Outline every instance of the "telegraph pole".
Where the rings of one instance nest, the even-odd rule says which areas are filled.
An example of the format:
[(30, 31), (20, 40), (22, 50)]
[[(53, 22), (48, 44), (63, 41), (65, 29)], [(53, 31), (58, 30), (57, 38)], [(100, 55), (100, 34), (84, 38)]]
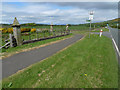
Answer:
[(89, 34), (89, 38), (90, 38), (91, 26), (91, 19), (90, 21), (90, 25)]

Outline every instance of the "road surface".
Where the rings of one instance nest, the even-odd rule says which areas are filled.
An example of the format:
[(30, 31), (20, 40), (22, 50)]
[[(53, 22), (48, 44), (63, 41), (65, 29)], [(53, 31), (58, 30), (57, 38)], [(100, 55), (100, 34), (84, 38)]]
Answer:
[(37, 49), (25, 52), (20, 53), (4, 59), (2, 61), (2, 78), (8, 77), (9, 76), (15, 73), (20, 70), (25, 68), (32, 64), (36, 63), (50, 56), (51, 56), (60, 50), (64, 48), (73, 43), (74, 43), (79, 40), (84, 36), (82, 35), (76, 35), (73, 37), (65, 40), (59, 41), (61, 42), (54, 43), (54, 44), (39, 48), (40, 49)]
[[(120, 30), (116, 29), (118, 28), (113, 28), (109, 27), (110, 32), (112, 35), (112, 36), (114, 39), (118, 47), (120, 46)], [(120, 52), (120, 47), (119, 50)]]

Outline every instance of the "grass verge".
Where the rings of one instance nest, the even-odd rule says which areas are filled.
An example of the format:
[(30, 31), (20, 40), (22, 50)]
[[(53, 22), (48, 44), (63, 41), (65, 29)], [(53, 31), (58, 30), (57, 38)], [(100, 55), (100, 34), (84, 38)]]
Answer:
[(64, 50), (42, 61), (32, 65), (25, 69), (9, 77), (4, 79), (2, 85), (3, 83), (3, 88), (117, 88), (118, 86), (118, 65), (117, 60), (114, 49), (112, 45), (112, 41), (108, 38), (104, 36), (101, 37), (101, 38), (97, 35), (92, 34), (90, 39), (87, 35), (83, 40), (82, 40), (76, 43)]
[(100, 32), (101, 29), (104, 31), (102, 32), (108, 32), (109, 30), (109, 29), (102, 27), (104, 28), (101, 28), (95, 29), (91, 31), (94, 32)]

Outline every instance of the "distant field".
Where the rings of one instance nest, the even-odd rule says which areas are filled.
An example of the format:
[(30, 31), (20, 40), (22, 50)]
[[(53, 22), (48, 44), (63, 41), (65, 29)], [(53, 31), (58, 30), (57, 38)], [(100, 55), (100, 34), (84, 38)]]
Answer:
[[(22, 39), (27, 40), (39, 38), (48, 37), (50, 34), (49, 32), (45, 32), (45, 33), (40, 32), (37, 34), (36, 32), (32, 33), (33, 32), (28, 33), (30, 32), (24, 32), (26, 33), (22, 33)], [(78, 30), (79, 31), (85, 31), (89, 30), (89, 27), (77, 25), (72, 25), (74, 26), (69, 26), (69, 28), (68, 29), (72, 31)], [(53, 28), (55, 32), (53, 32), (57, 34), (55, 35), (60, 35), (62, 32), (63, 34), (66, 29), (66, 26), (62, 26), (58, 25), (59, 26), (53, 26)], [(25, 27), (21, 26), (21, 28), (32, 28), (30, 29), (34, 28), (44, 30), (45, 29), (49, 31), (50, 30), (50, 26), (23, 26)], [(9, 33), (2, 33), (2, 36), (1, 35), (0, 37), (2, 37), (2, 44), (3, 46), (5, 44), (5, 40), (9, 38)], [(51, 33), (52, 36), (54, 34), (52, 33)], [(6, 27), (6, 29), (8, 28), (10, 27)]]
[[(35, 64), (9, 77), (4, 79), (3, 82), (3, 88), (117, 88), (118, 86), (118, 65), (116, 56), (112, 43), (111, 39), (108, 38), (104, 36), (100, 38), (98, 35), (94, 35), (93, 33), (89, 39), (87, 35), (83, 40), (82, 40), (74, 44), (68, 48), (56, 54), (45, 60)], [(77, 30), (76, 34), (78, 32)]]
[(91, 31), (94, 32), (100, 32), (101, 30), (102, 29), (104, 33), (105, 32), (108, 32), (110, 30), (104, 27), (103, 28), (98, 28)]

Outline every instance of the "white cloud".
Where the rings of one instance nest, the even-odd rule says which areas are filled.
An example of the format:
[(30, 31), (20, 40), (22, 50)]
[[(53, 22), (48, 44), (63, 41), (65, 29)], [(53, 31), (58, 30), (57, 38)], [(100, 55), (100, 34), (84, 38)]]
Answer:
[[(53, 5), (49, 4), (36, 4), (28, 3), (30, 4), (25, 3), (27, 4), (23, 7), (19, 7), (19, 8), (12, 5), (6, 4), (3, 5), (3, 14), (1, 15), (5, 16), (3, 18), (3, 22), (7, 22), (12, 23), (14, 19), (14, 17), (17, 17), (20, 23), (25, 23), (25, 22), (30, 23), (34, 22), (37, 23), (48, 23), (46, 24), (53, 22), (55, 24), (65, 24), (72, 23), (70, 24), (75, 23), (73, 24), (85, 23), (89, 16), (89, 12), (90, 10), (77, 7), (73, 7), (69, 8), (64, 6), (65, 9), (60, 9), (64, 7), (61, 6), (57, 7), (52, 4)], [(105, 9), (99, 9), (101, 10), (96, 10), (94, 16), (95, 17), (93, 21), (95, 22), (107, 20), (115, 18), (117, 18), (118, 12), (117, 14), (117, 10)], [(50, 16), (55, 16), (51, 18), (50, 17)]]
[(119, 0), (3, 0), (3, 2), (119, 2)]

